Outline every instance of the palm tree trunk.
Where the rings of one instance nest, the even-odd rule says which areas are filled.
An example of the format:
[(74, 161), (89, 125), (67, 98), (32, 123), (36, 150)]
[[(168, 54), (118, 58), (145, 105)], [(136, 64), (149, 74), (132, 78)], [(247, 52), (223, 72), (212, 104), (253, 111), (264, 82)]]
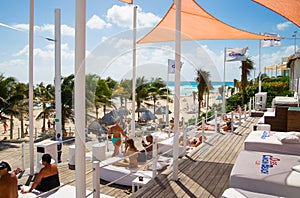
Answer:
[(24, 121), (23, 114), (22, 111), (20, 117), (21, 131), (21, 138), (24, 138)]
[(97, 121), (98, 119), (98, 107), (95, 107), (96, 111), (95, 109), (96, 116)]
[(13, 127), (14, 123), (13, 122), (13, 115), (11, 115), (10, 118), (10, 139), (13, 139)]
[(45, 133), (45, 131), (46, 127), (45, 129), (46, 123), (46, 112), (45, 114), (46, 108), (46, 103), (43, 103), (43, 113), (44, 111), (43, 115), (43, 119), (42, 132)]

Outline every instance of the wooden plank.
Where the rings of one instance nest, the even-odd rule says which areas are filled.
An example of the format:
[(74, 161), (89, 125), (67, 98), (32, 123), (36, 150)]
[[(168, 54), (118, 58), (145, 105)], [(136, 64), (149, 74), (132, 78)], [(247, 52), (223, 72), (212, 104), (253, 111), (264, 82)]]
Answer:
[[(203, 152), (200, 150), (190, 157), (192, 159), (184, 158), (181, 160), (179, 165), (180, 169), (179, 176), (179, 181), (176, 182), (172, 181), (171, 173), (163, 178), (159, 178), (158, 182), (150, 183), (131, 196), (134, 197), (170, 197), (167, 195), (174, 195), (174, 191), (177, 196), (175, 197), (220, 197), (225, 189), (229, 187), (229, 179), (230, 173), (237, 156), (242, 149), (244, 140), (252, 129), (252, 125), (256, 124), (259, 118), (248, 118), (248, 120), (241, 126), (236, 129), (236, 134), (226, 134), (222, 137), (218, 136), (218, 141), (212, 145), (209, 151), (206, 155), (202, 156), (197, 154)], [(154, 195), (152, 189), (156, 189)]]

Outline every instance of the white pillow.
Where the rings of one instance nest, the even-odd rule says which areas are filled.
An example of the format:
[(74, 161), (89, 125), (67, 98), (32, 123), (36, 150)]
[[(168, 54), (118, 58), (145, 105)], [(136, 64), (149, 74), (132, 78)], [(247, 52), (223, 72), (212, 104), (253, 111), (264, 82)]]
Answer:
[(293, 135), (298, 137), (300, 140), (300, 132), (292, 131), (286, 133), (292, 135)]
[(283, 143), (300, 143), (300, 138), (295, 135), (289, 134), (285, 135), (287, 136), (280, 136), (278, 137), (279, 141), (281, 141)]
[(293, 166), (292, 169), (294, 171), (296, 171), (300, 173), (300, 165), (295, 165), (297, 166)]

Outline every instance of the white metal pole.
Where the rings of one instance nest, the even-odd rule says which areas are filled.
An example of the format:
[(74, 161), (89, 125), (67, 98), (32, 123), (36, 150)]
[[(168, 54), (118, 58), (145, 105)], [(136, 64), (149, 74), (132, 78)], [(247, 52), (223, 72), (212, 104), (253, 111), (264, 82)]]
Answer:
[(222, 112), (224, 115), (225, 111), (226, 102), (225, 95), (225, 75), (226, 77), (225, 73), (226, 69), (225, 70), (226, 62), (226, 49), (225, 47), (224, 54), (224, 61), (223, 76), (223, 85), (222, 100)]
[(58, 132), (61, 136), (62, 138), (62, 124), (61, 119), (62, 121), (61, 102), (61, 26), (60, 13), (60, 9), (55, 9), (55, 105), (56, 115), (55, 113), (56, 134), (58, 134)]
[(94, 189), (93, 198), (100, 198), (100, 185), (99, 181), (100, 177), (100, 162), (98, 161), (93, 161), (93, 188)]
[[(169, 76), (168, 68), (169, 70), (169, 66), (168, 64), (167, 75), (167, 85), (166, 83), (167, 87), (167, 92), (166, 107), (166, 126), (169, 126), (169, 113), (168, 98), (169, 93), (168, 90)], [(170, 131), (170, 128), (169, 129)]]
[(26, 162), (25, 157), (25, 143), (23, 140), (22, 145), (22, 170), (25, 170), (25, 160)]
[(152, 155), (153, 161), (152, 174), (152, 178), (155, 178), (157, 174), (157, 164), (158, 158), (157, 143), (157, 138), (155, 135), (153, 143), (152, 147), (153, 147), (152, 151), (153, 149)]
[(85, 174), (86, 170), (85, 163), (85, 61), (85, 53), (86, 45), (85, 47), (86, 39), (86, 0), (76, 0), (76, 8), (75, 39), (75, 89), (74, 93), (75, 97), (74, 101), (75, 119), (75, 164), (76, 170), (75, 174), (76, 184), (76, 197), (81, 198), (86, 196), (86, 179)]
[(179, 137), (179, 121), (180, 101), (180, 77), (181, 57), (181, 0), (175, 0), (176, 10), (176, 30), (175, 35), (176, 33), (175, 50), (175, 82), (174, 113), (174, 135), (173, 162), (173, 180), (177, 181), (178, 179), (178, 157), (179, 147), (178, 143)]
[(30, 175), (33, 176), (34, 174), (34, 138), (33, 134), (34, 130), (33, 116), (33, 59), (34, 39), (34, 0), (30, 0), (30, 15), (29, 34), (29, 127), (30, 145), (29, 149), (30, 157)]
[(206, 118), (202, 117), (202, 133), (201, 131), (202, 135), (202, 141), (206, 140), (205, 139), (204, 136), (205, 138), (205, 129), (204, 131), (205, 125), (205, 119)]
[(137, 14), (137, 6), (134, 6), (133, 9), (133, 68), (132, 85), (132, 114), (131, 127), (131, 131), (130, 136), (133, 137), (135, 136), (135, 105), (136, 87), (136, 32)]
[(259, 94), (261, 91), (261, 87), (262, 83), (261, 78), (261, 40), (259, 40), (259, 56), (258, 54), (259, 58), (259, 77), (258, 75), (259, 81), (259, 92), (258, 90)]

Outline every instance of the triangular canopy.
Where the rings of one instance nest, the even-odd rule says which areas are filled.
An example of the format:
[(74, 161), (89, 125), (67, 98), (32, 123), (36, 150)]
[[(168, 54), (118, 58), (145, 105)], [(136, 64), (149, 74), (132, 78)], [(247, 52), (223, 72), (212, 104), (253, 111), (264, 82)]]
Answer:
[(300, 1), (298, 0), (284, 0), (286, 1), (280, 0), (252, 0), (257, 3), (258, 3), (271, 10), (272, 10), (280, 15), (284, 17), (295, 24), (299, 27), (300, 27)]
[[(212, 16), (202, 8), (193, 0), (182, 0), (181, 13), (181, 40), (241, 40), (264, 39), (272, 37), (263, 36), (259, 34), (256, 34), (245, 31), (226, 24)], [(138, 41), (139, 44), (144, 43), (175, 41), (175, 33), (176, 7), (174, 2), (171, 7), (167, 13), (157, 26), (150, 32)]]

